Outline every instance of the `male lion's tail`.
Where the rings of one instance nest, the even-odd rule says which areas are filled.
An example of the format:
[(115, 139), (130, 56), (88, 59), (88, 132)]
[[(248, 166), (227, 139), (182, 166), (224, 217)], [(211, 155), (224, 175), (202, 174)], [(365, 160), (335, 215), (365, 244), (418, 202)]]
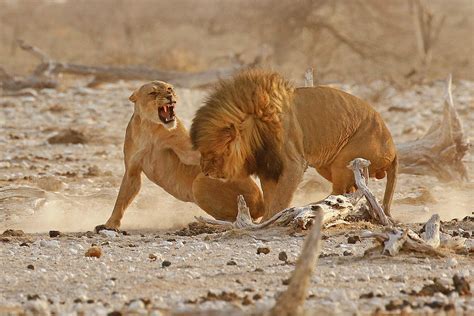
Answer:
[(397, 180), (398, 166), (398, 158), (396, 154), (387, 172), (387, 181), (384, 196), (383, 203), (383, 207), (384, 211), (387, 216), (390, 216), (390, 209)]

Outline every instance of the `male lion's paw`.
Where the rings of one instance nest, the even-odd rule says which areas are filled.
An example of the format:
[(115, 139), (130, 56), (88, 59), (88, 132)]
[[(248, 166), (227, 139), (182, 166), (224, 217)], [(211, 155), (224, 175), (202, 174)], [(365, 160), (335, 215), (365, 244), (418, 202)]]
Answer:
[(99, 225), (95, 227), (95, 232), (98, 233), (103, 230), (109, 230), (114, 231), (118, 233), (121, 232), (116, 228), (112, 228), (108, 227), (105, 225)]

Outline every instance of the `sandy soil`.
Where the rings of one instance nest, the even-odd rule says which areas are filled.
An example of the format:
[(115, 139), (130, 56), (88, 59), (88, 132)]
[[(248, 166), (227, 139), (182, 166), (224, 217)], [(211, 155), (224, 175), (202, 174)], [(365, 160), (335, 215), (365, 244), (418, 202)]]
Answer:
[[(303, 236), (289, 236), (283, 232), (271, 235), (224, 237), (216, 233), (180, 237), (176, 233), (197, 215), (206, 215), (194, 205), (178, 201), (145, 179), (139, 195), (125, 215), (122, 226), (130, 235), (109, 237), (85, 232), (104, 222), (111, 212), (123, 171), (122, 145), (125, 127), (133, 110), (127, 98), (138, 82), (120, 82), (90, 89), (75, 85), (61, 91), (43, 90), (33, 95), (10, 97), (2, 96), (0, 102), (0, 190), (12, 193), (0, 200), (0, 230), (21, 229), (27, 234), (17, 237), (1, 236), (0, 313), (20, 313), (23, 309), (61, 313), (84, 312), (101, 315), (116, 310), (135, 312), (198, 309), (218, 309), (231, 308), (252, 311), (270, 306), (292, 270), (303, 240)], [(437, 278), (452, 287), (452, 277), (456, 274), (472, 282), (474, 275), (473, 253), (451, 254), (446, 258), (438, 259), (402, 255), (394, 258), (385, 257), (367, 258), (362, 254), (372, 242), (348, 244), (347, 238), (364, 230), (381, 230), (368, 222), (332, 228), (326, 231), (323, 249), (307, 303), (311, 312), (371, 314), (377, 310), (410, 310), (415, 313), (445, 312), (474, 313), (474, 298), (456, 293), (422, 296), (410, 295)], [(344, 89), (371, 101), (387, 122), (397, 144), (424, 135), (433, 120), (441, 116), (445, 83), (440, 81), (429, 85), (417, 86), (405, 91), (397, 91), (384, 82), (375, 82), (369, 85), (338, 85)], [(473, 212), (473, 183), (442, 183), (432, 177), (401, 175), (392, 212), (397, 219), (405, 223), (425, 222), (433, 213), (439, 213), (443, 220), (461, 219)], [(458, 81), (453, 88), (454, 100), (469, 137), (473, 137), (474, 107), (474, 82)], [(313, 172), (308, 171), (292, 204), (299, 205), (315, 201), (327, 195), (330, 185)], [(187, 126), (206, 91), (178, 89), (180, 100), (177, 111)], [(469, 247), (473, 247), (473, 219), (442, 224), (448, 233), (467, 235)], [(49, 138), (71, 128), (77, 131), (77, 144), (49, 144)], [(416, 204), (401, 203), (405, 197), (416, 197), (428, 189), (436, 200)], [(83, 253), (94, 244), (102, 248), (102, 258), (86, 258)], [(384, 180), (370, 183), (375, 194), (381, 198), (385, 185)], [(465, 159), (471, 175), (474, 166), (471, 151)], [(281, 251), (287, 252), (289, 263), (279, 261), (278, 256)], [(257, 247), (270, 247), (270, 253), (257, 255)], [(52, 238), (46, 233), (51, 230), (62, 231), (62, 236)], [(403, 110), (393, 111), (392, 105)]]

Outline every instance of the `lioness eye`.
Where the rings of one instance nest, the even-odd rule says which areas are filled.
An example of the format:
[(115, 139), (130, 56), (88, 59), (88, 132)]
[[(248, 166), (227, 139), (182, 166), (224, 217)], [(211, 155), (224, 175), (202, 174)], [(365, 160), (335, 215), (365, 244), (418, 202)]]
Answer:
[(149, 95), (155, 96), (159, 93), (155, 91), (154, 91), (152, 92), (150, 92)]

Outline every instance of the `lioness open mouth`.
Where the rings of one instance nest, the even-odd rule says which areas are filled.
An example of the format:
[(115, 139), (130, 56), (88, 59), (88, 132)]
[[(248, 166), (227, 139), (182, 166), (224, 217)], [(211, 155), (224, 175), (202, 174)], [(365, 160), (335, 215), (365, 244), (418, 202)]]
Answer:
[(174, 109), (175, 105), (174, 104), (175, 102), (172, 103), (163, 105), (158, 108), (158, 115), (161, 121), (165, 124), (172, 122), (175, 120), (175, 116)]

